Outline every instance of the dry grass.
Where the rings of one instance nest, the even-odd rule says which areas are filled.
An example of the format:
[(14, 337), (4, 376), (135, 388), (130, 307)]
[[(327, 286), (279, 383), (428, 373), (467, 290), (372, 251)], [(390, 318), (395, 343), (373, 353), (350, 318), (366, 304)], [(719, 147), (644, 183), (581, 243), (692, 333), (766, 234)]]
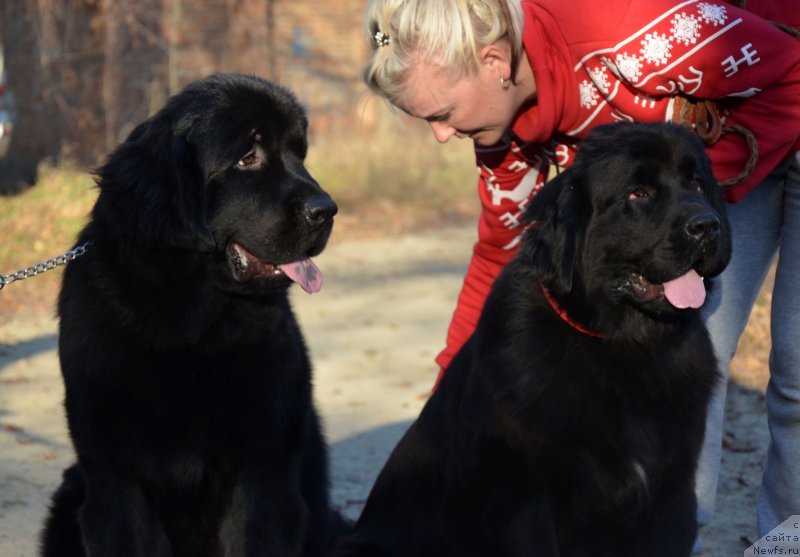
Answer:
[[(78, 233), (84, 224), (97, 193), (92, 177), (87, 173), (67, 167), (53, 168), (45, 167), (40, 169), (40, 179), (36, 186), (21, 195), (0, 199), (0, 274), (9, 274), (66, 252), (71, 248)], [(54, 295), (60, 280), (60, 270), (51, 270), (42, 275), (6, 286), (0, 294), (0, 315), (7, 316), (14, 313), (42, 311), (53, 306)]]
[(772, 288), (774, 280), (774, 267), (761, 291), (751, 314), (743, 336), (740, 340), (736, 356), (731, 364), (731, 377), (738, 383), (746, 388), (764, 393), (769, 379), (769, 373), (768, 364), (771, 345), (770, 328), (770, 314), (772, 298)]
[(476, 194), (477, 176), (471, 142), (454, 140), (439, 146), (428, 127), (403, 117), (383, 113), (372, 132), (365, 132), (358, 127), (328, 133), (313, 140), (307, 162), (310, 172), (337, 201), (340, 211), (336, 234), (348, 236), (375, 233), (398, 233), (426, 226), (434, 226), (475, 219), (478, 213)]

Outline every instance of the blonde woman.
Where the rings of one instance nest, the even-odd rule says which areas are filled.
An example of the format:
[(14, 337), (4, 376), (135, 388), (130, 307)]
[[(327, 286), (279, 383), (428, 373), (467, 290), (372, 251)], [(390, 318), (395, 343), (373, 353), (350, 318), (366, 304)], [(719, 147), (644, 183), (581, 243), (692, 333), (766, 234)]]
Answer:
[[(556, 168), (569, 165), (582, 138), (596, 125), (620, 121), (682, 120), (697, 127), (706, 142), (716, 178), (724, 185), (734, 237), (733, 259), (704, 308), (720, 366), (725, 374), (760, 288), (773, 261), (780, 251), (773, 294), (771, 376), (767, 396), (771, 441), (758, 503), (759, 532), (763, 535), (800, 510), (800, 328), (800, 162), (800, 41), (775, 25), (774, 21), (800, 28), (799, 0), (750, 0), (744, 10), (719, 0), (372, 0), (366, 11), (366, 32), (374, 51), (363, 75), (369, 88), (398, 108), (427, 122), (440, 143), (453, 137), (473, 139), (479, 174), (478, 192), (482, 208), (478, 239), (448, 333), (446, 347), (436, 358), (442, 372), (472, 332), (492, 282), (514, 253), (521, 234), (524, 208)], [(721, 383), (708, 421), (706, 440), (697, 481), (700, 525), (708, 522), (713, 509), (720, 458), (725, 385)]]

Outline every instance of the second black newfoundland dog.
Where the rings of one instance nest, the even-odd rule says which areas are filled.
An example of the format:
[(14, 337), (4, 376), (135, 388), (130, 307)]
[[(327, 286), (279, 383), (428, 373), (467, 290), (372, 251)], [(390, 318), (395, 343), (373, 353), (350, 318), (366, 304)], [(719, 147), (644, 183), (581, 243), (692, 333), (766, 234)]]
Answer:
[(79, 463), (65, 472), (42, 537), (42, 555), (115, 557), (324, 556), (335, 520), (328, 506), (326, 449), (312, 401), (311, 371), (305, 345), (287, 297), (287, 289), (294, 281), (310, 292), (321, 287), (321, 274), (309, 258), (319, 253), (327, 242), (337, 207), (304, 168), (307, 120), (297, 100), (284, 89), (252, 76), (222, 73), (190, 85), (131, 133), (99, 172), (99, 197), (78, 243), (90, 243), (85, 255), (67, 267), (59, 302), (60, 327), (59, 352), (66, 391), (66, 412)]
[(486, 303), (474, 335), (454, 359), (438, 389), (394, 451), (377, 480), (354, 532), (340, 547), (337, 556), (402, 557), (556, 557), (684, 557), (690, 553), (696, 530), (693, 477), (703, 436), (706, 408), (718, 369), (708, 336), (696, 309), (704, 302), (706, 278), (720, 274), (730, 258), (730, 241), (722, 197), (700, 142), (688, 131), (671, 125), (625, 124), (597, 128), (584, 143), (574, 164), (540, 192), (528, 213), (533, 222), (516, 257), (499, 276)]

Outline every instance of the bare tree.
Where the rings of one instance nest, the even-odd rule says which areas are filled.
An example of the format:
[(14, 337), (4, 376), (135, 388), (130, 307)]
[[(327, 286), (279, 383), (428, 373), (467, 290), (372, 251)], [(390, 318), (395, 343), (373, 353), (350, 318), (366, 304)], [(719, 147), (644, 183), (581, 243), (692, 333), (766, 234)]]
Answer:
[(6, 66), (7, 90), (14, 98), (15, 128), (7, 156), (0, 160), (0, 194), (16, 193), (35, 183), (38, 165), (45, 160), (57, 161), (65, 156), (80, 162), (92, 162), (103, 149), (102, 139), (103, 111), (101, 88), (103, 65), (103, 20), (99, 4), (92, 0), (4, 0), (0, 5), (0, 33)]
[(34, 0), (4, 0), (0, 5), (0, 33), (4, 55), (8, 94), (12, 94), (15, 101), (15, 130), (6, 157), (0, 160), (0, 194), (15, 193), (35, 183), (38, 163), (54, 152), (53, 143), (59, 144), (63, 135), (63, 123), (54, 97), (47, 87), (47, 60), (46, 45), (39, 41), (44, 30), (38, 3)]
[(125, 139), (134, 126), (145, 119), (165, 102), (170, 93), (167, 78), (169, 44), (163, 30), (165, 17), (163, 0), (139, 0), (135, 4), (116, 0), (101, 0), (105, 11), (104, 58), (102, 85), (103, 98), (98, 103), (105, 108), (102, 152), (110, 151), (116, 144)]

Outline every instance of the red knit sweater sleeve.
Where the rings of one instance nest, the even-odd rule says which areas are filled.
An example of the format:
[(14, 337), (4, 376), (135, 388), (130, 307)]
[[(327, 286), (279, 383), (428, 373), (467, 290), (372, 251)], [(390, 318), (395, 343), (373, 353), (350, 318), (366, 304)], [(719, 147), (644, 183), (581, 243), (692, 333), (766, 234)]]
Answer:
[[(797, 149), (800, 123), (800, 42), (765, 19), (723, 3), (703, 2), (669, 10), (670, 1), (654, 0), (650, 2), (632, 2), (620, 29), (622, 39), (608, 56), (614, 59), (627, 81), (637, 90), (654, 98), (682, 94), (698, 99), (721, 99), (725, 129), (741, 126), (752, 132), (758, 143), (758, 163), (746, 181), (727, 193), (728, 201), (737, 202), (784, 159)], [(732, 178), (742, 172), (747, 156), (744, 137), (737, 133), (724, 133), (718, 142), (707, 150), (718, 179)], [(755, 7), (767, 8), (754, 1)], [(642, 28), (642, 20), (650, 23)]]
[(513, 141), (504, 146), (492, 148), (475, 147), (479, 172), (478, 189), (482, 209), (478, 230), (478, 241), (475, 245), (472, 257), (448, 332), (446, 348), (435, 359), (441, 370), (439, 378), (452, 359), (474, 330), (484, 303), (495, 279), (508, 261), (513, 257), (525, 227), (524, 218), (525, 209), (546, 180), (551, 158), (556, 158), (564, 166), (570, 159), (572, 152), (561, 144), (552, 153), (539, 144), (516, 145)]

